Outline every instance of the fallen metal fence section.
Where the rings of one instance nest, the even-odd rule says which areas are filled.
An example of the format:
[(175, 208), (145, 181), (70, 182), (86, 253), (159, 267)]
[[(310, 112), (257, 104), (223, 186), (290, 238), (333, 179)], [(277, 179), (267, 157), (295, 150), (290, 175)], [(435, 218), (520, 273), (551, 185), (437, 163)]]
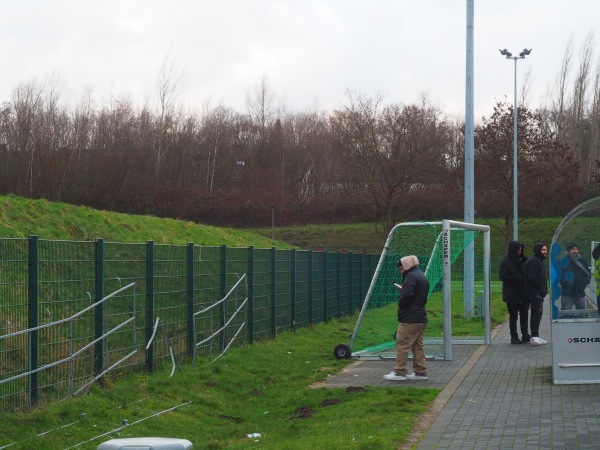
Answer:
[[(217, 358), (223, 355), (235, 340), (246, 323), (247, 312), (246, 309), (248, 301), (248, 297), (247, 274), (243, 274), (222, 299), (203, 309), (194, 313), (194, 335), (195, 337), (198, 329), (213, 329), (214, 332), (195, 344), (193, 360), (194, 362), (198, 348), (204, 346), (219, 336), (221, 342), (220, 346), (222, 350)], [(220, 306), (220, 314), (218, 319), (222, 325), (216, 329), (209, 327), (198, 327), (197, 322), (204, 315), (210, 312)], [(237, 328), (232, 338), (228, 341), (226, 332), (235, 320), (239, 325), (234, 324)], [(236, 294), (238, 289), (243, 281), (245, 281), (243, 293), (243, 299), (240, 304), (240, 299)], [(230, 312), (233, 306), (236, 311)], [(228, 299), (232, 304), (227, 304)], [(209, 353), (210, 349), (204, 352)], [(209, 320), (213, 318), (209, 315)], [(242, 311), (243, 315), (239, 316)]]
[[(69, 344), (69, 355), (53, 362), (29, 370), (5, 379), (0, 380), (0, 385), (33, 375), (64, 363), (69, 363), (69, 375), (68, 379), (69, 393), (71, 396), (76, 395), (86, 388), (92, 383), (130, 357), (137, 351), (137, 342), (134, 331), (133, 335), (135, 351), (130, 354), (99, 374), (95, 376), (76, 391), (73, 393), (74, 385), (74, 365), (76, 358), (96, 344), (130, 323), (134, 323), (136, 319), (135, 309), (135, 283), (132, 283), (106, 296), (99, 301), (87, 307), (75, 314), (69, 317), (32, 328), (15, 332), (0, 336), (0, 341), (4, 341), (18, 336), (25, 335), (29, 337), (32, 333), (64, 324), (69, 324), (68, 340)], [(74, 352), (74, 341), (73, 325), (75, 320), (121, 293), (133, 287), (133, 301), (132, 316), (123, 322), (106, 332), (98, 338), (84, 345)], [(132, 332), (135, 330), (135, 324), (133, 324)]]

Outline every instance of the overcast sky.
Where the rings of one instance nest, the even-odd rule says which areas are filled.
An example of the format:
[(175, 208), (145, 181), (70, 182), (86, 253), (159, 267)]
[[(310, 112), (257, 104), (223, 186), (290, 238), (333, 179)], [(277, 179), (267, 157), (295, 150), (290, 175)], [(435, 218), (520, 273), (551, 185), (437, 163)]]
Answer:
[[(52, 75), (60, 80), (64, 99), (75, 102), (90, 88), (98, 105), (107, 106), (113, 98), (127, 97), (138, 107), (146, 103), (156, 107), (158, 71), (167, 54), (184, 75), (179, 103), (198, 111), (205, 105), (223, 105), (245, 113), (247, 96), (266, 75), (275, 98), (290, 111), (318, 110), (327, 112), (347, 103), (346, 90), (358, 91), (367, 96), (383, 94), (385, 103), (414, 103), (424, 93), (443, 110), (463, 118), (465, 105), (466, 0), (68, 0), (0, 0), (3, 9), (0, 15), (0, 102), (10, 101), (15, 86), (35, 79), (41, 83)], [(501, 56), (498, 49), (506, 48), (516, 55), (524, 48), (533, 48), (531, 55), (518, 63), (518, 84), (522, 83), (524, 74), (530, 69), (530, 100), (533, 107), (539, 105), (556, 78), (569, 37), (573, 34), (576, 57), (590, 30), (600, 40), (600, 2), (593, 0), (475, 0), (474, 87), (476, 120), (491, 113), (496, 99), (513, 100), (514, 62)]]

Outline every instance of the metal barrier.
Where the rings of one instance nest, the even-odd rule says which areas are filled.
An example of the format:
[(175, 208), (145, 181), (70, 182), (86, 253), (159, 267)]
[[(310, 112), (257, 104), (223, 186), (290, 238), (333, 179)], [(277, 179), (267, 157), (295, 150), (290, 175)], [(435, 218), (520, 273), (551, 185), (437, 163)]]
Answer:
[[(37, 402), (65, 396), (70, 384), (80, 386), (110, 370), (121, 372), (136, 370), (154, 371), (173, 360), (190, 361), (195, 357), (220, 355), (227, 345), (227, 337), (235, 336), (236, 342), (251, 342), (272, 338), (280, 332), (350, 314), (360, 309), (379, 255), (292, 250), (217, 247), (144, 243), (114, 243), (98, 239), (94, 241), (72, 241), (44, 240), (33, 236), (23, 239), (0, 239), (0, 336), (11, 335), (10, 339), (0, 339), (0, 411), (26, 407)], [(101, 302), (107, 292), (125, 294), (122, 290), (133, 283), (141, 303), (134, 311), (124, 302)], [(222, 320), (236, 311), (211, 306), (227, 295), (243, 276), (244, 282), (233, 291), (237, 301), (225, 302), (227, 308), (246, 299), (246, 304), (233, 321)], [(48, 366), (69, 356), (69, 346), (89, 344), (73, 364), (72, 375), (60, 364)], [(133, 335), (119, 328), (103, 339), (104, 334), (130, 318), (134, 314)], [(83, 310), (87, 313), (74, 317), (67, 333), (62, 324), (52, 328), (46, 325), (72, 316)], [(199, 346), (195, 345), (222, 327), (220, 338)], [(150, 342), (157, 316), (165, 330)], [(137, 351), (137, 342), (150, 343), (145, 351)], [(206, 310), (200, 321), (195, 312)]]

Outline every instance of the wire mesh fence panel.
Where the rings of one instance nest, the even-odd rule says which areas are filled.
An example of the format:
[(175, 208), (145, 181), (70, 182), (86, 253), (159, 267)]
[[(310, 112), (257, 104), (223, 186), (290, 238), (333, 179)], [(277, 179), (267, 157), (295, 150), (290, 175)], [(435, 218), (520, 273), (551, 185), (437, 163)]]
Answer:
[(309, 283), (312, 275), (311, 270), (312, 268), (309, 263), (310, 252), (306, 251), (295, 251), (295, 284), (294, 288), (295, 304), (295, 326), (302, 326), (313, 322), (310, 313), (310, 288)]
[(325, 312), (326, 308), (326, 298), (325, 296), (327, 288), (326, 263), (328, 255), (326, 252), (313, 252), (313, 287), (312, 312), (313, 320), (316, 322), (327, 321)]
[(255, 340), (263, 340), (272, 336), (273, 332), (273, 305), (272, 284), (273, 279), (272, 274), (272, 267), (274, 251), (270, 249), (259, 249), (254, 251), (254, 295), (253, 302), (254, 306), (253, 323), (253, 336)]
[(327, 277), (327, 288), (326, 292), (327, 298), (326, 319), (328, 320), (333, 318), (338, 315), (340, 300), (338, 296), (339, 290), (338, 279), (339, 275), (338, 270), (339, 253), (330, 253), (328, 257), (326, 269)]
[[(223, 309), (225, 317), (232, 320), (227, 325), (224, 337), (227, 342), (235, 336), (235, 339), (232, 345), (238, 345), (247, 341), (247, 331), (238, 333), (237, 331), (243, 325), (245, 328), (247, 324), (246, 306), (239, 311), (242, 302), (246, 301), (247, 287), (247, 278), (244, 278), (247, 274), (249, 257), (248, 248), (233, 248), (227, 247), (226, 283), (225, 290), (226, 298)], [(243, 278), (243, 283), (237, 283)], [(232, 292), (229, 291), (235, 286)]]
[(179, 360), (187, 359), (188, 353), (187, 343), (188, 325), (187, 290), (187, 246), (156, 245), (154, 255), (154, 318), (159, 317), (161, 324), (161, 332), (156, 335), (155, 342), (154, 360), (159, 366), (166, 360), (170, 361), (170, 346)]
[(145, 367), (146, 361), (144, 346), (147, 339), (146, 299), (147, 289), (147, 244), (141, 243), (123, 243), (107, 242), (104, 246), (103, 287), (104, 295), (113, 292), (131, 283), (135, 283), (135, 299), (131, 298), (130, 293), (126, 293), (105, 305), (103, 313), (104, 330), (111, 329), (121, 322), (133, 312), (135, 313), (135, 337), (126, 329), (113, 334), (103, 341), (103, 369), (110, 367), (137, 349), (136, 354), (124, 361), (114, 370), (118, 373), (128, 370), (139, 370)]
[(338, 253), (339, 262), (338, 263), (338, 291), (337, 295), (339, 299), (337, 312), (337, 316), (340, 317), (344, 314), (348, 313), (351, 305), (351, 299), (350, 297), (351, 293), (350, 284), (351, 282), (349, 278), (350, 275), (351, 253)]
[[(5, 335), (28, 329), (28, 239), (0, 239), (0, 335)], [(27, 371), (29, 356), (27, 335), (19, 335), (11, 338), (0, 340), (0, 380), (6, 380)], [(17, 380), (0, 384), (0, 403), (7, 409), (14, 409), (26, 407), (29, 403), (28, 388), (28, 381), (25, 377)]]
[(275, 324), (277, 332), (288, 330), (292, 327), (291, 318), (291, 288), (290, 284), (291, 278), (291, 252), (283, 250), (276, 250), (275, 279), (275, 290), (276, 294), (275, 313)]
[[(95, 281), (95, 242), (59, 241), (39, 240), (39, 305), (38, 309), (39, 325), (50, 323), (72, 316), (94, 303)], [(38, 343), (38, 366), (44, 366), (69, 358), (73, 351), (82, 347), (94, 340), (95, 321), (94, 310), (90, 311), (76, 318), (67, 326), (50, 327), (39, 330), (37, 337)], [(85, 383), (94, 373), (94, 351), (86, 351), (79, 355), (72, 367), (66, 362), (39, 372), (38, 378), (39, 402), (45, 402), (70, 396), (71, 384), (76, 386)]]
[(364, 258), (362, 254), (357, 254), (351, 253), (349, 259), (349, 278), (348, 285), (350, 293), (349, 306), (349, 313), (356, 311), (360, 308), (360, 299), (362, 296), (362, 278), (363, 262)]
[[(204, 247), (194, 246), (194, 313), (203, 310), (214, 304), (222, 296), (221, 287), (221, 247)], [(205, 340), (217, 329), (223, 325), (221, 321), (222, 317), (216, 308), (212, 308), (207, 314), (204, 314), (195, 319), (195, 328), (194, 345)], [(221, 350), (221, 341), (212, 339), (195, 348), (196, 354), (200, 356), (218, 354)]]

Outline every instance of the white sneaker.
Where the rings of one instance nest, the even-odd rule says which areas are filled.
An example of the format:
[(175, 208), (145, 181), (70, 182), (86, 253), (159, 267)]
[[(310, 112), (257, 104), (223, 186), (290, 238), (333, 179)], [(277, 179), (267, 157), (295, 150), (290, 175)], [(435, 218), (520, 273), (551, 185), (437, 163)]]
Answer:
[(399, 375), (394, 371), (393, 371), (388, 374), (384, 375), (384, 379), (388, 380), (397, 381), (403, 381), (407, 380), (407, 377), (405, 376)]
[(413, 372), (411, 374), (407, 375), (407, 378), (410, 380), (426, 380), (429, 378), (425, 375), (419, 375)]
[(544, 340), (538, 337), (532, 337), (530, 343), (532, 345), (538, 346), (547, 344), (547, 341)]

